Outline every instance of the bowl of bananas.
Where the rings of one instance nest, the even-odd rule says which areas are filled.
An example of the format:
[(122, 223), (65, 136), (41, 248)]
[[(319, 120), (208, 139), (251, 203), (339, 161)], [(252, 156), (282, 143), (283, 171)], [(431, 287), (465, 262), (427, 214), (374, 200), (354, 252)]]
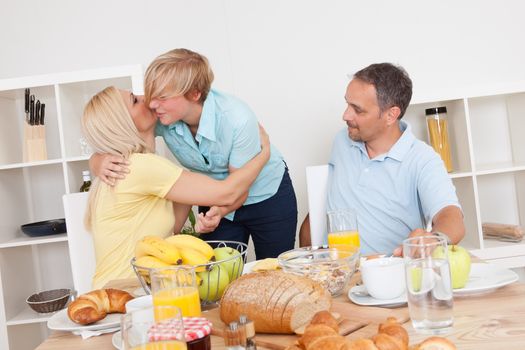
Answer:
[(150, 271), (156, 269), (179, 265), (190, 265), (195, 268), (200, 300), (203, 306), (215, 303), (220, 299), (228, 284), (239, 277), (242, 273), (246, 259), (246, 255), (248, 247), (245, 243), (233, 241), (205, 241), (197, 237), (187, 234), (177, 234), (164, 239), (154, 236), (146, 236), (136, 243), (135, 257), (131, 260), (131, 264), (146, 294), (151, 294), (150, 284), (151, 286)]

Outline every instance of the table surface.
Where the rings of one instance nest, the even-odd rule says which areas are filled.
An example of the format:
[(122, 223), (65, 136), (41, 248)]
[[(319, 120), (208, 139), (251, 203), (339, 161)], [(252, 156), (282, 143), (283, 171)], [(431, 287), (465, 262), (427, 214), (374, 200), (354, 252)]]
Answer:
[[(458, 297), (454, 297), (454, 324), (453, 331), (445, 336), (455, 343), (458, 349), (464, 350), (525, 349), (525, 283), (515, 283), (488, 293)], [(69, 332), (60, 332), (56, 331), (38, 347), (37, 350), (57, 350), (70, 349), (81, 350), (86, 349), (109, 350), (114, 350), (111, 342), (112, 334), (107, 334), (83, 340)], [(348, 335), (349, 339), (373, 336), (377, 331), (377, 324), (371, 324)], [(110, 287), (133, 291), (137, 289), (136, 280), (122, 280), (111, 283)], [(410, 335), (410, 344), (415, 344), (422, 341), (428, 336), (416, 334), (409, 321), (404, 324)], [(212, 349), (225, 349), (224, 342), (220, 337), (212, 336)], [(340, 296), (336, 300), (350, 303), (353, 307), (360, 308), (349, 301), (346, 296)], [(392, 309), (373, 308), (378, 310), (384, 310), (386, 317)]]

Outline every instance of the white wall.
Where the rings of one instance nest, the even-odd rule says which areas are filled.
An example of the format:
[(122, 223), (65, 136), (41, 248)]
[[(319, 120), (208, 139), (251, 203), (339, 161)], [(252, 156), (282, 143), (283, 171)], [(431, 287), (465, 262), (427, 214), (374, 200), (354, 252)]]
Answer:
[(172, 48), (187, 47), (205, 54), (213, 65), (216, 77), (215, 87), (231, 92), (247, 101), (257, 113), (288, 162), (298, 197), (301, 221), (307, 209), (304, 175), (304, 166), (326, 163), (334, 133), (343, 126), (341, 119), (347, 75), (373, 62), (390, 61), (403, 65), (413, 78), (416, 98), (438, 91), (503, 82), (525, 80), (525, 45), (523, 45), (525, 2), (518, 0), (496, 1), (455, 0), (433, 1), (394, 1), (218, 0), (154, 0), (148, 1), (126, 0), (92, 0), (88, 1), (60, 0), (0, 0), (0, 78), (85, 69), (133, 63), (141, 63), (145, 68), (155, 56)]

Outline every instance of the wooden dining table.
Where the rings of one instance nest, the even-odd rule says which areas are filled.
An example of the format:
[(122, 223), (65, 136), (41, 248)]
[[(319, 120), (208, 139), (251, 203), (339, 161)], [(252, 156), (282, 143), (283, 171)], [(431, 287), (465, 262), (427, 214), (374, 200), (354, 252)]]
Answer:
[[(480, 294), (473, 294), (454, 298), (454, 325), (452, 331), (444, 336), (455, 343), (457, 349), (466, 350), (525, 349), (525, 283), (516, 282), (506, 286)], [(63, 350), (67, 349), (82, 350), (86, 349), (107, 350), (113, 350), (112, 339), (113, 334), (106, 334), (89, 338), (85, 340), (69, 332), (54, 331), (36, 350)], [(350, 308), (350, 313), (369, 314), (371, 319), (385, 318), (393, 314), (407, 316), (401, 319), (410, 336), (410, 344), (416, 344), (424, 340), (428, 335), (417, 334), (413, 328), (408, 317), (407, 305), (394, 309), (354, 305), (344, 293), (335, 299), (337, 305), (345, 305), (345, 309)], [(361, 325), (346, 336), (350, 339), (354, 339), (362, 337), (370, 337), (377, 333), (377, 322), (369, 322)], [(137, 289), (136, 280), (121, 280), (110, 283), (110, 287), (133, 291)], [(211, 336), (212, 349), (226, 349), (223, 339), (218, 336)], [(258, 349), (277, 349), (274, 347), (265, 347), (258, 345)], [(221, 327), (224, 325), (213, 325)]]

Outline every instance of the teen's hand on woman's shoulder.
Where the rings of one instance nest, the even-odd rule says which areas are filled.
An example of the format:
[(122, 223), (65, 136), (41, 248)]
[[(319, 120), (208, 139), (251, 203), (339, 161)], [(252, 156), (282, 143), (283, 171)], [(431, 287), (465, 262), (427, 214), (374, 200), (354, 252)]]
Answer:
[(98, 176), (101, 181), (111, 186), (115, 185), (116, 180), (125, 178), (125, 175), (129, 173), (129, 168), (130, 162), (123, 157), (122, 156), (106, 154), (97, 154), (92, 156), (90, 160), (90, 167), (95, 176)]

